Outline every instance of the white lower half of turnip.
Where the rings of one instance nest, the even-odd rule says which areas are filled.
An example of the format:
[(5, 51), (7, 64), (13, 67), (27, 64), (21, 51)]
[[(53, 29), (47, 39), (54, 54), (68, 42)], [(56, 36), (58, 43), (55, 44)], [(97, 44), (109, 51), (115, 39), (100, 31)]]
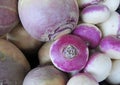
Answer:
[(67, 85), (99, 85), (99, 84), (94, 78), (94, 77), (87, 73), (77, 73), (79, 74), (75, 75), (68, 80)]
[(117, 36), (113, 35), (111, 35), (104, 37), (101, 41), (99, 47), (100, 50), (106, 54), (109, 55), (110, 58), (113, 59), (120, 59), (120, 40)]
[(88, 48), (84, 41), (79, 37), (71, 34), (67, 35), (65, 35), (61, 37), (52, 43), (54, 44), (51, 45), (50, 52), (50, 56), (53, 64), (59, 69), (65, 72), (67, 72), (74, 73), (79, 71), (83, 69), (86, 64), (88, 60), (88, 57), (89, 53)]
[(100, 82), (106, 79), (110, 73), (112, 67), (112, 63), (111, 60), (108, 55), (101, 53), (93, 53), (90, 57), (90, 58), (85, 68), (84, 67), (84, 72), (90, 73), (98, 82)]
[(84, 23), (80, 24), (78, 24), (78, 26), (73, 30), (73, 34), (78, 36), (83, 39), (90, 48), (94, 48), (98, 46), (100, 41), (102, 37), (102, 33), (100, 29), (96, 26), (92, 24)]

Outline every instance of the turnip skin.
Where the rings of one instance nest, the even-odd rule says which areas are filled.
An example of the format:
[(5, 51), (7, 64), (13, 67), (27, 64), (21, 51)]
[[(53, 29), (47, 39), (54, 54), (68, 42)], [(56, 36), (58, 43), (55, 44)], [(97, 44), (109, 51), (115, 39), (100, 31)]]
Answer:
[(61, 37), (52, 43), (54, 44), (51, 45), (50, 52), (50, 57), (52, 61), (53, 64), (59, 69), (65, 72), (72, 73), (77, 72), (83, 69), (86, 64), (88, 60), (89, 51), (88, 48), (85, 43), (80, 37), (74, 35), (68, 34), (70, 35), (65, 35)]
[(87, 73), (80, 73), (76, 75), (75, 75), (69, 79), (69, 82), (68, 80), (67, 85), (99, 85), (99, 84), (95, 79), (94, 77)]
[(90, 58), (85, 68), (84, 67), (84, 72), (86, 72), (92, 75), (98, 82), (102, 82), (104, 80), (109, 76), (112, 66), (112, 62), (109, 56), (105, 54), (98, 52), (97, 53), (93, 53), (90, 57)]
[(22, 85), (23, 80), (26, 74), (30, 69), (30, 66), (27, 60), (22, 52), (14, 45), (8, 41), (3, 39), (0, 39), (0, 84), (7, 85), (7, 84), (9, 85), (13, 85), (17, 84), (18, 85)]
[(17, 9), (18, 3), (17, 5), (17, 0), (11, 0), (13, 1), (9, 0), (0, 0), (0, 36), (5, 34), (9, 32), (17, 25), (19, 21)]
[(36, 1), (30, 0), (19, 0), (18, 7), (18, 8), (20, 19), (24, 27), (29, 34), (36, 39), (41, 41), (45, 41), (54, 40), (60, 37), (61, 36), (69, 33), (74, 29), (78, 22), (79, 14), (79, 8), (76, 0), (57, 0), (59, 1), (53, 0), (34, 0)]
[(120, 27), (120, 17), (119, 12), (118, 14), (115, 10), (114, 12), (111, 12), (111, 14), (109, 18), (109, 19), (102, 23), (98, 24), (98, 25), (101, 30), (103, 34), (103, 37), (110, 35), (115, 35), (119, 36), (120, 34), (119, 33), (120, 29), (119, 31)]
[(102, 37), (102, 33), (100, 29), (96, 26), (92, 24), (84, 23), (80, 23), (82, 24), (78, 24), (78, 26), (73, 30), (73, 34), (78, 36), (82, 38), (86, 43), (86, 45), (87, 43), (90, 48), (94, 48), (98, 46), (100, 41)]
[(66, 85), (67, 79), (67, 78), (64, 73), (57, 69), (53, 66), (52, 65), (48, 65), (48, 66), (41, 67), (37, 67), (31, 70), (26, 76), (24, 80), (23, 85)]
[(119, 59), (117, 60), (113, 60), (112, 63), (112, 68), (110, 74), (106, 80), (107, 82), (113, 85), (117, 85), (120, 84), (120, 66), (119, 68), (120, 64), (120, 60)]
[(95, 5), (91, 5), (84, 8), (81, 12), (81, 17), (83, 21), (84, 22), (94, 24), (98, 24), (106, 21), (110, 16), (110, 11), (107, 6), (99, 4), (93, 4)]
[(104, 37), (101, 41), (99, 45), (100, 52), (101, 51), (105, 53), (105, 54), (110, 55), (108, 56), (112, 59), (120, 59), (120, 40), (117, 36), (113, 35), (109, 35), (109, 36)]

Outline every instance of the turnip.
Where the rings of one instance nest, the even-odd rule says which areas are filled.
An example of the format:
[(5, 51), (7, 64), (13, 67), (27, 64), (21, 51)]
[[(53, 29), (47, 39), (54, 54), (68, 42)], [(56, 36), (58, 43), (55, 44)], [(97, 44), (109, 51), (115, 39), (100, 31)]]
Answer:
[(70, 79), (67, 83), (67, 85), (99, 85), (99, 84), (95, 79), (94, 77), (87, 73), (80, 73), (76, 75), (70, 78)]
[(0, 39), (0, 84), (3, 85), (22, 85), (22, 83), (24, 79), (25, 76), (30, 69), (30, 66), (27, 60), (24, 55), (15, 45), (8, 41), (3, 39)]
[(76, 35), (77, 35), (83, 39), (86, 43), (86, 44), (92, 48), (93, 48), (97, 47), (102, 37), (101, 29), (100, 31), (99, 28), (96, 26), (92, 24), (85, 23), (81, 23), (83, 24), (79, 24), (73, 31), (73, 34)]
[(14, 44), (20, 49), (25, 52), (31, 52), (39, 49), (42, 43), (42, 42), (39, 41), (30, 36), (25, 30), (21, 24), (18, 25), (12, 30), (7, 34), (7, 40), (11, 41), (13, 44)]
[(114, 35), (120, 35), (119, 30), (120, 32), (120, 17), (119, 13), (118, 13), (114, 11), (115, 12), (111, 12), (111, 14), (108, 20), (100, 24), (98, 24), (98, 25), (101, 30), (103, 34), (103, 36)]
[(70, 34), (69, 35), (65, 35), (61, 37), (55, 41), (53, 43), (50, 48), (50, 56), (53, 64), (59, 69), (65, 72), (72, 73), (76, 73), (81, 70), (83, 69), (86, 64), (88, 60), (88, 57), (89, 53), (88, 48), (85, 43), (80, 37)]
[(44, 65), (49, 64), (51, 63), (50, 54), (49, 53), (51, 45), (53, 42), (47, 42), (45, 43), (41, 46), (41, 47), (38, 52), (38, 56), (40, 65)]
[(79, 7), (81, 8), (94, 4), (98, 4), (101, 0), (77, 0), (78, 2)]
[(117, 60), (113, 60), (112, 63), (112, 68), (110, 74), (106, 80), (107, 80), (107, 82), (113, 85), (117, 85), (120, 84), (120, 60), (119, 59)]
[(84, 8), (81, 12), (81, 17), (83, 21), (83, 22), (95, 24), (101, 23), (106, 21), (110, 16), (110, 11), (108, 7), (104, 5), (98, 4), (93, 4), (95, 5), (91, 5)]
[(110, 35), (105, 37), (101, 40), (99, 47), (100, 50), (106, 54), (109, 55), (110, 58), (113, 59), (120, 59), (120, 39), (118, 38), (114, 35)]
[(55, 66), (50, 65), (49, 66), (39, 67), (37, 67), (31, 70), (26, 76), (23, 82), (23, 85), (66, 85), (67, 79), (67, 77), (65, 77), (65, 74), (59, 70), (54, 67)]
[(36, 39), (41, 41), (45, 41), (54, 40), (58, 38), (63, 35), (70, 33), (76, 26), (78, 22), (79, 16), (79, 8), (76, 0), (33, 0), (19, 0), (18, 4), (18, 8), (20, 19), (24, 27), (29, 34)]
[(101, 0), (101, 4), (103, 4), (107, 6), (110, 10), (111, 11), (116, 11), (119, 6), (120, 2), (120, 0)]
[(98, 52), (97, 53), (93, 53), (90, 57), (90, 58), (85, 68), (84, 67), (84, 72), (90, 73), (98, 82), (100, 82), (106, 79), (110, 73), (112, 67), (112, 63), (110, 57), (108, 55)]
[(3, 35), (9, 32), (17, 25), (19, 21), (18, 16), (17, 8), (18, 4), (17, 6), (18, 0), (0, 0), (0, 35)]

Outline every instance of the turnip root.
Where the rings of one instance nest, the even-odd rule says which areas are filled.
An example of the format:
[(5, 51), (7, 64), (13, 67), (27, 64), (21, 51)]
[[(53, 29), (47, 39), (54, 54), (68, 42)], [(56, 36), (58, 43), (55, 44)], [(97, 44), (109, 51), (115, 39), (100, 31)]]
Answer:
[(117, 60), (113, 60), (112, 63), (112, 68), (110, 74), (106, 80), (107, 80), (107, 82), (113, 85), (117, 85), (120, 84), (120, 60), (119, 59)]
[(97, 47), (102, 37), (102, 34), (100, 29), (96, 26), (92, 24), (85, 23), (81, 23), (83, 24), (79, 24), (73, 31), (73, 34), (76, 35), (77, 35), (83, 39), (89, 47), (93, 48)]
[(18, 7), (18, 8), (20, 19), (24, 27), (29, 34), (36, 39), (41, 41), (45, 41), (54, 40), (58, 38), (63, 35), (70, 33), (76, 26), (78, 22), (79, 16), (79, 8), (76, 0), (33, 0), (19, 0)]
[(86, 64), (88, 60), (88, 57), (89, 53), (88, 48), (85, 43), (80, 37), (70, 34), (69, 35), (65, 35), (61, 37), (55, 41), (53, 43), (50, 48), (50, 56), (53, 64), (59, 69), (65, 72), (72, 73), (76, 73), (81, 70), (83, 69)]
[(29, 72), (26, 76), (24, 80), (23, 85), (66, 85), (67, 79), (65, 76), (65, 74), (54, 67), (55, 66), (49, 65), (51, 66), (37, 67), (35, 68)]
[(21, 24), (19, 24), (19, 25), (7, 34), (7, 40), (11, 41), (13, 43), (20, 49), (23, 51), (27, 52), (31, 51), (29, 52), (36, 50), (38, 50), (40, 47), (42, 43), (42, 42), (39, 41), (30, 36), (25, 30)]
[(106, 21), (110, 16), (110, 11), (108, 7), (104, 5), (98, 4), (93, 4), (95, 5), (91, 5), (84, 8), (81, 12), (81, 17), (83, 21), (84, 22), (94, 24), (98, 24)]
[(26, 74), (30, 69), (30, 66), (23, 53), (14, 45), (8, 41), (6, 40), (0, 39), (0, 84), (3, 85), (22, 85), (22, 83)]
[(0, 0), (0, 35), (3, 35), (9, 32), (17, 25), (19, 21), (18, 16), (17, 8), (18, 4), (17, 6), (18, 0)]
[(67, 83), (67, 85), (99, 85), (99, 84), (94, 78), (94, 77), (87, 73), (80, 73), (76, 75), (70, 78), (70, 79)]
[(114, 35), (110, 35), (105, 37), (101, 40), (99, 47), (100, 50), (106, 54), (109, 55), (110, 58), (113, 59), (120, 59), (120, 39), (118, 38)]
[(112, 67), (112, 63), (110, 57), (108, 55), (98, 52), (99, 53), (94, 53), (91, 55), (89, 60), (85, 68), (84, 67), (84, 72), (90, 73), (98, 82), (100, 82), (106, 79), (110, 73)]
[(43, 44), (39, 50), (38, 55), (40, 65), (44, 65), (49, 64), (51, 63), (50, 54), (49, 53), (51, 45), (53, 42), (47, 42)]
[(94, 4), (98, 4), (101, 0), (77, 0), (78, 2), (79, 7), (81, 8)]
[(120, 0), (101, 0), (101, 4), (103, 4), (107, 6), (110, 10), (111, 11), (116, 11), (119, 6), (120, 2)]
[(104, 37), (110, 35), (118, 35), (119, 37), (120, 33), (119, 30), (120, 32), (120, 17), (119, 13), (118, 13), (114, 11), (115, 12), (111, 12), (111, 14), (109, 18), (109, 19), (104, 22), (100, 24), (98, 24), (98, 25), (102, 32)]

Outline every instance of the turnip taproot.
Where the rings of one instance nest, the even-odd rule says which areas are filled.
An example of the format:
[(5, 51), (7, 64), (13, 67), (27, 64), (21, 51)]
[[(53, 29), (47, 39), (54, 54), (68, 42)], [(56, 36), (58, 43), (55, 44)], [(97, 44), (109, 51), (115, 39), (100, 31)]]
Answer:
[(87, 73), (80, 73), (76, 75), (75, 75), (69, 79), (69, 82), (68, 80), (67, 85), (99, 85), (99, 84), (95, 79), (94, 77)]
[(108, 55), (98, 52), (97, 53), (93, 53), (90, 57), (90, 58), (85, 68), (84, 67), (84, 72), (90, 73), (98, 82), (100, 82), (106, 79), (110, 73), (112, 67), (112, 63), (110, 57)]
[(43, 41), (56, 40), (54, 39), (58, 38), (63, 35), (70, 33), (76, 26), (78, 22), (79, 16), (79, 8), (76, 0), (33, 0), (19, 0), (18, 4), (18, 8), (20, 19), (24, 27), (29, 34), (33, 37), (38, 40)]
[(73, 34), (78, 36), (82, 38), (86, 43), (89, 47), (93, 48), (97, 47), (102, 37), (102, 33), (100, 29), (96, 26), (92, 24), (84, 23), (80, 23), (82, 24), (78, 24), (78, 26), (73, 30)]
[(109, 18), (109, 19), (102, 23), (98, 24), (98, 25), (101, 30), (103, 34), (103, 37), (110, 35), (118, 35), (119, 37), (120, 33), (119, 30), (120, 32), (120, 17), (119, 13), (118, 13), (114, 11), (115, 12), (111, 12), (111, 14)]
[(0, 39), (0, 84), (3, 85), (22, 85), (22, 83), (24, 79), (25, 76), (30, 69), (30, 66), (23, 53), (14, 45), (8, 41), (6, 40)]
[(3, 35), (11, 31), (18, 23), (19, 22), (17, 9), (18, 5), (17, 2), (18, 4), (18, 0), (0, 0), (0, 35)]
[(108, 82), (113, 85), (117, 85), (120, 84), (120, 60), (119, 59), (117, 60), (113, 60), (112, 63), (112, 68), (110, 74), (106, 80)]
[(50, 65), (49, 66), (39, 67), (37, 67), (31, 70), (26, 76), (24, 80), (23, 85), (66, 85), (67, 79), (67, 78), (64, 73), (54, 67), (55, 66)]
[(51, 41), (44, 43), (41, 47), (38, 52), (38, 56), (40, 65), (44, 65), (49, 64), (51, 63), (50, 54), (49, 55), (50, 48), (53, 42), (52, 41), (50, 42)]
[(65, 35), (61, 37), (55, 41), (53, 43), (50, 48), (50, 56), (53, 64), (59, 69), (65, 72), (71, 72), (69, 73), (76, 72), (77, 72), (83, 69), (86, 64), (88, 60), (89, 51), (87, 46), (83, 40), (79, 37), (71, 34), (67, 35)]
[(104, 5), (98, 4), (93, 4), (95, 5), (91, 5), (84, 8), (81, 12), (81, 17), (83, 21), (84, 22), (94, 24), (96, 24), (104, 22), (110, 17), (110, 11), (108, 7)]
[(102, 39), (99, 45), (99, 49), (106, 54), (109, 55), (110, 58), (113, 59), (120, 59), (120, 40), (117, 36), (113, 35), (108, 35), (110, 36), (107, 36), (103, 38)]
[(36, 50), (38, 50), (40, 47), (42, 43), (42, 42), (39, 41), (30, 36), (25, 30), (21, 24), (18, 25), (12, 30), (7, 34), (7, 40), (8, 40), (10, 41), (14, 44), (20, 49), (25, 52), (30, 52)]

